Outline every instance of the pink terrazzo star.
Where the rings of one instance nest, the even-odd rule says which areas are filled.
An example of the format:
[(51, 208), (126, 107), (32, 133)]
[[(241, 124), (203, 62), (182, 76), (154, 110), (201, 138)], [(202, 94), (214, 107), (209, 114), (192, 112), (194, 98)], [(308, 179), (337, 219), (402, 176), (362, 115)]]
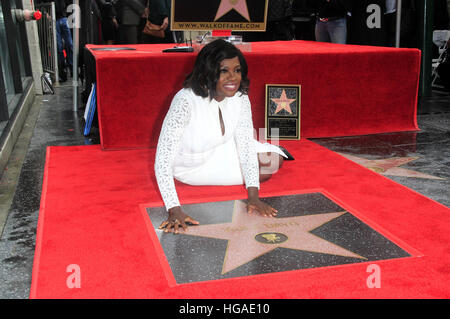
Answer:
[(275, 114), (279, 113), (280, 111), (284, 109), (285, 110), (290, 114), (292, 114), (292, 111), (289, 105), (297, 99), (289, 99), (287, 98), (285, 90), (283, 90), (281, 95), (280, 98), (271, 98), (271, 99), (275, 104), (276, 102), (277, 107), (274, 113)]
[(445, 180), (442, 178), (415, 171), (409, 169), (401, 168), (400, 166), (415, 160), (419, 159), (419, 157), (396, 157), (384, 159), (371, 160), (347, 154), (339, 153), (348, 159), (357, 163), (373, 171), (383, 175), (395, 176), (410, 177), (439, 180)]
[(228, 240), (227, 247), (222, 270), (222, 274), (226, 273), (256, 258), (269, 252), (278, 247), (335, 255), (364, 259), (363, 257), (316, 236), (309, 232), (328, 222), (346, 213), (345, 211), (331, 213), (283, 218), (272, 218), (262, 217), (256, 214), (248, 214), (246, 208), (246, 204), (236, 199), (233, 213), (232, 222), (220, 224), (202, 225), (191, 227), (182, 234), (193, 236), (198, 236), (223, 239)]
[(215, 21), (217, 20), (227, 13), (233, 9), (235, 10), (246, 19), (250, 21), (249, 13), (248, 10), (247, 5), (245, 0), (221, 0), (218, 11), (217, 10), (216, 16), (214, 20)]

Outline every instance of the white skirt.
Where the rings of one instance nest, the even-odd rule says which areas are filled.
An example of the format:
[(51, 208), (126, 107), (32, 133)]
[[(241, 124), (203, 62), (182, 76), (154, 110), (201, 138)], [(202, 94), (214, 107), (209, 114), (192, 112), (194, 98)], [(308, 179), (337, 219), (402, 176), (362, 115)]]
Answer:
[[(244, 179), (234, 138), (230, 138), (227, 142), (216, 147), (208, 158), (203, 164), (196, 167), (192, 167), (188, 168), (184, 167), (174, 167), (174, 178), (186, 184), (195, 185), (240, 185), (244, 184)], [(277, 153), (287, 158), (286, 154), (280, 150), (277, 146), (267, 143), (264, 144), (254, 140), (257, 153), (263, 153), (272, 152)]]

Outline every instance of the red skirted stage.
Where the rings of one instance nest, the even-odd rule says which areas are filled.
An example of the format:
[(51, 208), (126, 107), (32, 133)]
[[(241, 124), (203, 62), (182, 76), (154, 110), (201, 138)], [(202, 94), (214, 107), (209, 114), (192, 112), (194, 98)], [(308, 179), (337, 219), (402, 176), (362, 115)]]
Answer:
[[(48, 148), (37, 234), (36, 247), (30, 298), (301, 298), (449, 298), (450, 232), (450, 210), (442, 205), (355, 163), (310, 141), (303, 140), (282, 143), (297, 160), (283, 164), (282, 169), (268, 181), (262, 184), (261, 197), (318, 192), (324, 193), (359, 219), (407, 251), (409, 257), (348, 264), (182, 284), (175, 284), (166, 277), (167, 263), (155, 238), (155, 232), (149, 225), (149, 217), (141, 208), (162, 205), (153, 172), (155, 149), (125, 150), (105, 152), (98, 146), (52, 147)], [(245, 198), (246, 192), (243, 186), (214, 187), (177, 185), (182, 204)], [(372, 272), (370, 264), (376, 264), (380, 270), (380, 288), (369, 288), (367, 281)], [(78, 270), (79, 288), (73, 286), (74, 270)]]
[[(251, 43), (252, 52), (244, 52), (249, 68), (250, 88), (254, 125), (257, 130), (264, 127), (265, 84), (301, 84), (301, 138), (359, 135), (388, 132), (417, 130), (416, 110), (420, 65), (420, 51), (415, 49), (403, 49), (322, 43), (305, 41)], [(197, 53), (161, 53), (163, 49), (174, 45), (137, 45), (135, 51), (96, 51), (91, 49), (105, 47), (88, 45), (96, 59), (98, 91), (97, 97), (102, 148), (107, 149), (140, 148), (156, 145), (162, 121), (175, 94), (182, 86), (183, 80), (192, 68)]]

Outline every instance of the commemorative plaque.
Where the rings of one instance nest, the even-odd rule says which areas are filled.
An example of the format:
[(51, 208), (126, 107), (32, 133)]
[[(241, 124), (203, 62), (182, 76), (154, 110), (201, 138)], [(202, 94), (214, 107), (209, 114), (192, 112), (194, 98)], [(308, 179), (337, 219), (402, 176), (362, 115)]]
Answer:
[(268, 140), (272, 139), (287, 140), (300, 139), (300, 127), (301, 85), (290, 85), (266, 84), (265, 105), (265, 138)]
[(171, 9), (171, 30), (221, 30), (244, 31), (265, 31), (266, 27), (268, 0), (176, 0), (172, 0)]

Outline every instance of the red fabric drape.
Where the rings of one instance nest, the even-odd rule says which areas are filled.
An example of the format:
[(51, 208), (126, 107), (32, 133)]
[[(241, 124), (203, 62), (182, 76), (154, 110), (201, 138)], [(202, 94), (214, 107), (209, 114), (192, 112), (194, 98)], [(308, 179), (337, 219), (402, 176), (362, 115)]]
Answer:
[[(264, 127), (265, 107), (265, 84), (301, 84), (301, 136), (307, 138), (358, 135), (400, 131), (417, 131), (416, 112), (417, 96), (420, 68), (420, 51), (415, 49), (404, 49), (322, 43), (305, 41), (251, 43), (252, 52), (244, 52), (249, 67), (250, 89), (249, 94), (251, 102), (255, 129)], [(101, 142), (104, 149), (142, 148), (156, 145), (162, 122), (174, 95), (182, 86), (182, 82), (193, 66), (197, 53), (161, 53), (162, 49), (172, 45), (133, 45), (136, 51), (91, 51), (96, 58), (98, 90), (98, 102)], [(88, 45), (90, 49), (103, 46)]]

